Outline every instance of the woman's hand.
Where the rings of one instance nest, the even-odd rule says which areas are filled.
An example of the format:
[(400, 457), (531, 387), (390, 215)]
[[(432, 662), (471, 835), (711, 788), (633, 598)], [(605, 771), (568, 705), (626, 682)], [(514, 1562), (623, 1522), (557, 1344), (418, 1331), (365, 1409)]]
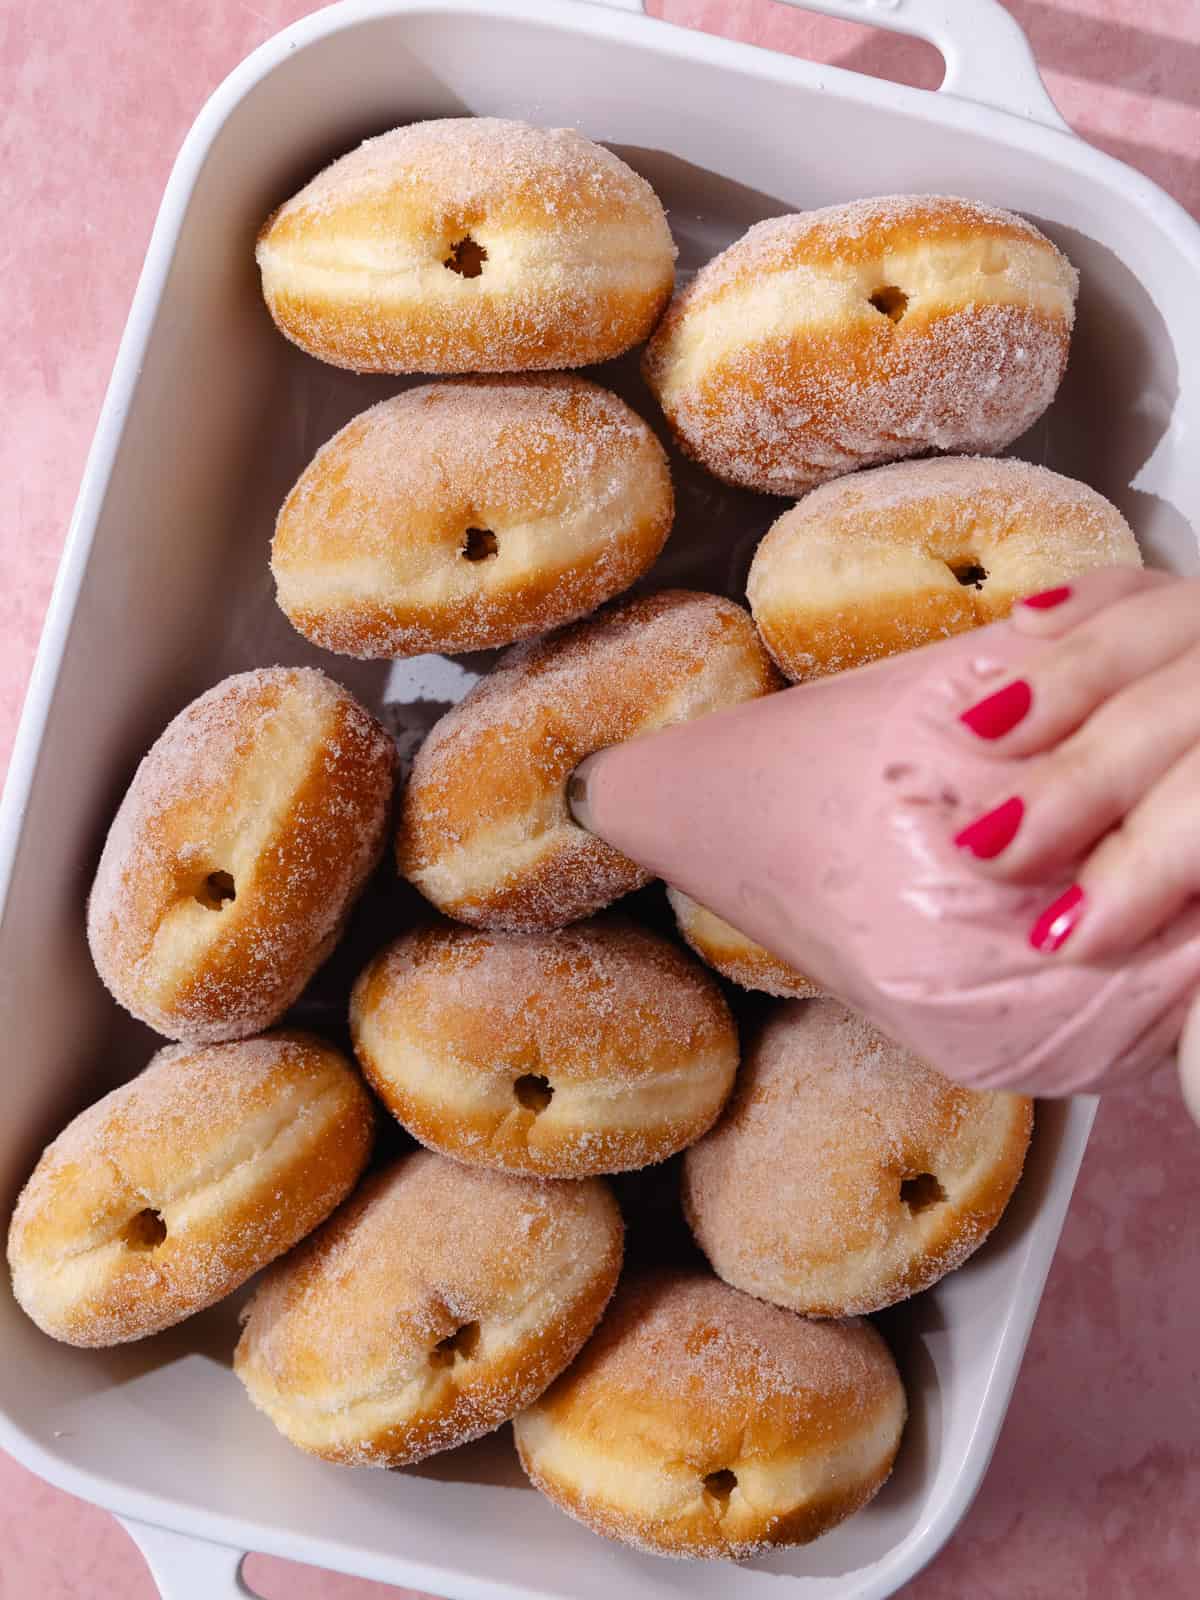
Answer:
[(961, 831), (955, 841), (980, 872), (1019, 884), (1073, 877), (1072, 887), (1048, 905), (1030, 928), (1030, 941), (1042, 952), (1076, 961), (1118, 959), (1165, 926), (1200, 890), (1200, 581), (1116, 568), (1024, 602), (1014, 610), (1011, 626), (1032, 638), (1055, 642), (962, 714), (960, 735), (996, 759), (995, 805)]

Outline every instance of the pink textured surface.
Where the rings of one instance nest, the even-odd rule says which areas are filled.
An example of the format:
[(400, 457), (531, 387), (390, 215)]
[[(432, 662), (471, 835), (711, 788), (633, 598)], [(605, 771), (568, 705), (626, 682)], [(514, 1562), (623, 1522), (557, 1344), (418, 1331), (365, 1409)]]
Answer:
[[(1125, 1600), (1196, 1595), (1200, 1578), (1200, 1294), (1193, 1226), (1200, 1209), (1200, 1145), (1165, 1077), (1103, 1108), (997, 1455), (979, 1499), (950, 1548), (905, 1592), (909, 1600)], [(205, 95), (246, 52), (312, 7), (301, 0), (117, 0), (84, 16), (76, 0), (8, 0), (0, 9), (0, 213), (8, 219), (4, 237), (6, 336), (0, 347), (0, 406), (0, 763), (6, 762), (67, 520), (155, 211), (175, 150)], [(1195, 0), (1012, 0), (1062, 112), (1083, 136), (1150, 174), (1200, 216), (1200, 7)], [(0, 1455), (0, 1600), (153, 1600), (154, 1588), (134, 1547), (109, 1516), (48, 1487)], [(675, 22), (930, 87), (941, 69), (928, 47), (755, 0), (652, 0), (651, 9)], [(402, 1591), (252, 1557), (247, 1575), (265, 1600), (381, 1600)]]

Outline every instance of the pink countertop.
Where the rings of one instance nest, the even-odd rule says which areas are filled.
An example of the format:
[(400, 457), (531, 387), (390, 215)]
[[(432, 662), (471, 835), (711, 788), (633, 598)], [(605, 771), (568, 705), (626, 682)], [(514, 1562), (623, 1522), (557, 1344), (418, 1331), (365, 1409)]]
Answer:
[[(1165, 1077), (1103, 1106), (1000, 1445), (982, 1493), (953, 1543), (906, 1592), (907, 1600), (1167, 1600), (1200, 1594), (1200, 1264), (1193, 1230), (1200, 1215), (1200, 1136), (1185, 1120), (1174, 1085)], [(0, 762), (6, 761), (77, 483), (163, 186), (176, 149), (206, 94), (246, 52), (313, 6), (298, 0), (117, 0), (93, 9), (75, 0), (5, 0), (0, 7), (0, 205), (6, 330), (0, 356)], [(1150, 174), (1200, 217), (1200, 4), (1195, 0), (1012, 0), (1062, 112), (1083, 136)], [(0, 1600), (153, 1600), (154, 1586), (130, 1541), (107, 1515), (45, 1485), (0, 1454)], [(928, 47), (758, 0), (652, 0), (651, 9), (675, 22), (927, 86), (937, 82), (939, 62)], [(265, 1600), (379, 1600), (402, 1592), (255, 1556), (246, 1573)]]

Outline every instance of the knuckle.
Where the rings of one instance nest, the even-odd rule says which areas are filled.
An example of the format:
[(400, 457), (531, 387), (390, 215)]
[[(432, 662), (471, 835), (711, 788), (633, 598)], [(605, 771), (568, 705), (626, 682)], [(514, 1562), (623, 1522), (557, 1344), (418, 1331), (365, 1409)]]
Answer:
[(1025, 787), (1026, 810), (1022, 826), (1007, 855), (1012, 872), (1019, 874), (1038, 873), (1051, 864), (1066, 864), (1101, 839), (1125, 810), (1124, 798), (1114, 788), (1110, 768), (1089, 740), (1065, 743), (1038, 760)]
[(1137, 762), (1116, 758), (1121, 750), (1120, 725), (1113, 725), (1115, 719), (1101, 712), (1088, 719), (1081, 727), (1067, 737), (1045, 758), (1048, 769), (1043, 781), (1046, 788), (1053, 793), (1061, 805), (1072, 807), (1087, 803), (1114, 816), (1126, 813), (1139, 797)]
[(1165, 849), (1161, 836), (1138, 819), (1137, 814), (1132, 814), (1108, 834), (1094, 853), (1090, 865), (1096, 876), (1108, 885), (1111, 896), (1113, 884), (1119, 884), (1121, 894), (1132, 903), (1156, 896), (1175, 881), (1176, 863), (1171, 852)]
[(1094, 617), (1073, 634), (1056, 644), (1051, 659), (1040, 665), (1048, 680), (1047, 687), (1063, 705), (1077, 706), (1091, 703), (1125, 679), (1129, 665), (1128, 645), (1119, 632)]
[(1168, 849), (1182, 861), (1194, 866), (1200, 858), (1200, 742), (1196, 742), (1172, 767), (1159, 783), (1150, 788), (1132, 811), (1127, 821), (1131, 830), (1156, 842), (1160, 848)]

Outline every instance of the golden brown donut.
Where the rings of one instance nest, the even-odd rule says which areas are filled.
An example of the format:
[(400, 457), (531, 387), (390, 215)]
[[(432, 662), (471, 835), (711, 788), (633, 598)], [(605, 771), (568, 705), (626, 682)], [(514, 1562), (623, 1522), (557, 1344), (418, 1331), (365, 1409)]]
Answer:
[(661, 204), (648, 183), (614, 154), (573, 129), (547, 129), (494, 118), (454, 118), (415, 123), (369, 140), (328, 167), (268, 219), (260, 233), (256, 252), (267, 305), (281, 332), (311, 355), (354, 371), (402, 373), (502, 372), (583, 366), (619, 355), (648, 336), (671, 292), (676, 251)]
[(567, 781), (584, 757), (601, 748), (772, 691), (779, 682), (746, 611), (724, 598), (682, 590), (628, 601), (542, 641), (516, 646), (434, 728), (418, 753), (402, 802), (396, 855), (401, 872), (438, 908), (461, 921), (495, 930), (526, 932), (551, 930), (590, 914), (650, 880), (647, 872), (574, 821), (567, 803)]
[(929, 1287), (968, 1258), (999, 1220), (1020, 1177), (1032, 1130), (1032, 1102), (1023, 1096), (963, 1089), (885, 1039), (873, 1027), (830, 999), (780, 1005), (747, 1055), (733, 1098), (718, 1125), (684, 1157), (683, 1205), (696, 1239), (721, 1278), (739, 1289), (810, 1316), (833, 1317), (873, 1312)]
[(817, 488), (776, 521), (756, 550), (746, 590), (760, 632), (780, 669), (795, 682), (871, 662), (1005, 617), (1021, 598), (1067, 582), (1099, 567), (1142, 564), (1134, 534), (1117, 508), (1087, 485), (1022, 460), (951, 457), (881, 466)]
[(420, 1150), (376, 1176), (313, 1238), (268, 1273), (246, 1311), (234, 1367), (253, 1401), (293, 1444), (329, 1460), (351, 1465), (394, 1466), (409, 1463), (490, 1432), (532, 1401), (574, 1357), (604, 1312), (621, 1268), (623, 1228), (616, 1202), (600, 1179), (557, 1184), (472, 1168)]
[(712, 1124), (729, 1094), (738, 1064), (737, 1032), (717, 983), (668, 941), (624, 921), (605, 919), (546, 934), (489, 934), (447, 924), (408, 934), (380, 953), (359, 978), (351, 1000), (351, 1027), (358, 1060), (380, 1099), (422, 1143), (470, 1164), (549, 1177), (573, 1178), (633, 1169), (663, 1160), (699, 1137)]
[(891, 1355), (877, 1332), (866, 1322), (815, 1323), (743, 1295), (707, 1275), (680, 1272), (637, 1276), (622, 1285), (599, 1330), (578, 1360), (513, 1426), (521, 1462), (534, 1485), (565, 1511), (598, 1533), (662, 1556), (746, 1559), (775, 1547), (808, 1543), (868, 1503), (890, 1474), (906, 1417), (905, 1394)]
[(811, 998), (820, 992), (810, 980), (724, 920), (679, 890), (668, 887), (667, 894), (680, 933), (690, 947), (710, 966), (724, 977), (746, 989), (764, 992), (777, 997), (798, 999)]
[(390, 737), (349, 693), (316, 669), (276, 667), (229, 677), (191, 703), (171, 722), (142, 762), (110, 828), (89, 900), (87, 930), (95, 968), (120, 1005), (167, 1037), (210, 1042), (248, 1036), (276, 1022), (334, 947), (349, 911), (385, 845), (396, 753)]
[(321, 1223), (352, 1189), (369, 1157), (374, 1127), (373, 1106), (356, 1073), (340, 1053), (310, 1034), (283, 1032), (214, 1047), (178, 1045), (162, 1048), (142, 1073), (77, 1116), (45, 1150), (18, 1201), (7, 1238), (15, 1297), (30, 1317), (50, 1336), (77, 1346), (107, 1346), (139, 1339), (179, 1322), (224, 1297)]
[(652, 432), (618, 397), (580, 378), (560, 374), (469, 379), (423, 386), (382, 402), (354, 419), (320, 450), (286, 499), (277, 522), (271, 558), (279, 604), (297, 629), (318, 646), (353, 656), (399, 658), (430, 651), (453, 653), (502, 646), (579, 618), (631, 585), (654, 562), (670, 531), (674, 502), (665, 453)]
[(676, 295), (645, 353), (644, 372), (683, 448), (720, 479), (744, 487), (789, 496), (857, 468), (930, 450), (996, 452), (1025, 431), (1050, 404), (1066, 366), (1078, 275), (1060, 251), (1025, 218), (968, 200), (926, 195), (880, 197), (757, 223)]

